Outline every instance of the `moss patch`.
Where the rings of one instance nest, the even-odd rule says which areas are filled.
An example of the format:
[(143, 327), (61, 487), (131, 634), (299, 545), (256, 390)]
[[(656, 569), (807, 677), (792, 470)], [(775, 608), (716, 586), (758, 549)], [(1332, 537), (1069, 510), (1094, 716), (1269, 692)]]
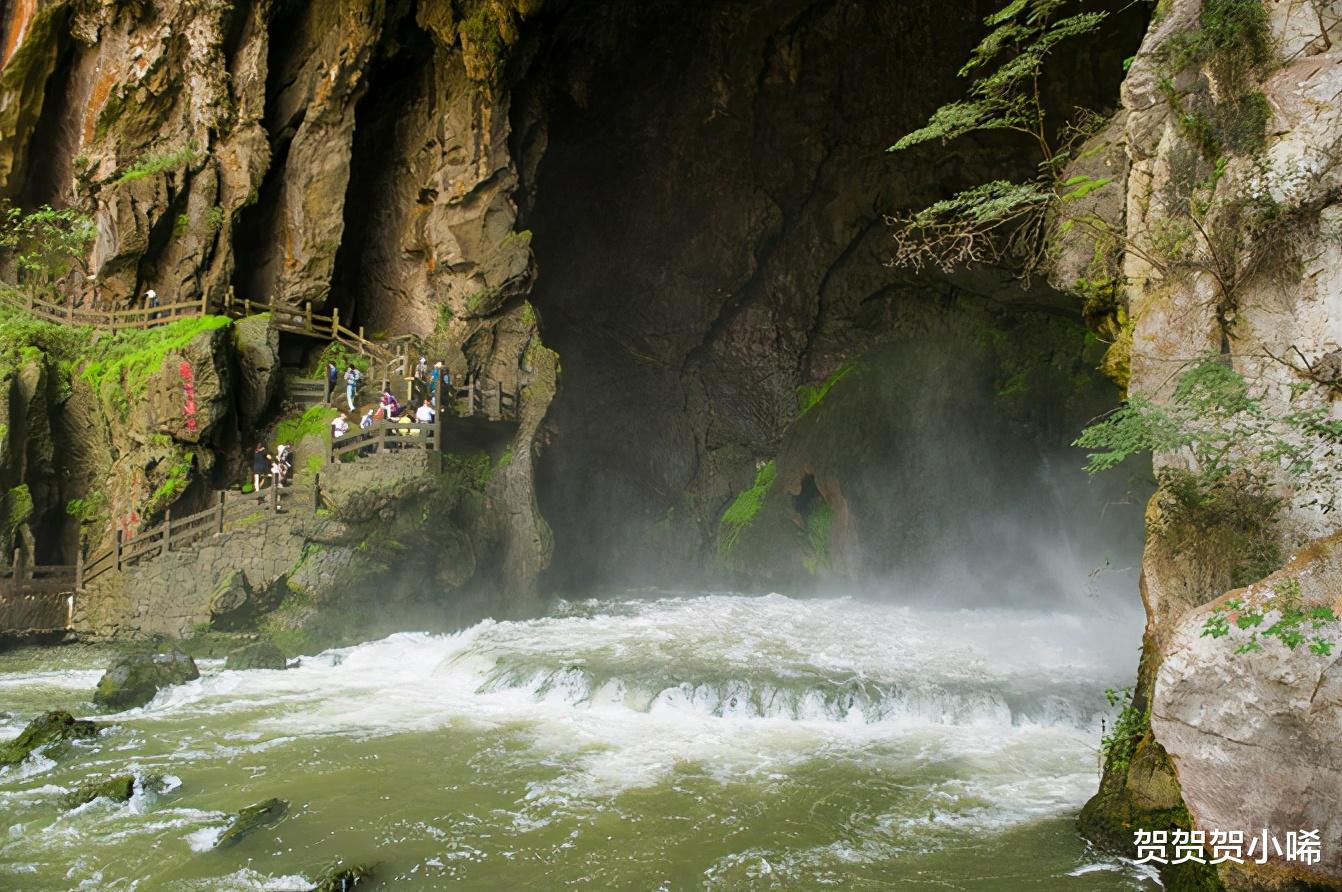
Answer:
[(297, 418), (287, 418), (278, 423), (274, 432), (275, 443), (297, 444), (309, 437), (316, 437), (323, 440), (329, 439), (331, 421), (338, 416), (339, 410), (324, 406), (313, 406)]
[(125, 170), (112, 184), (118, 184), (130, 182), (163, 172), (194, 164), (202, 155), (194, 143), (190, 143), (185, 147), (174, 151), (147, 155)]
[(29, 489), (26, 484), (21, 484), (9, 490), (5, 499), (5, 530), (8, 536), (12, 537), (21, 525), (27, 522), (31, 516), (34, 508), (33, 500)]
[(752, 486), (741, 492), (725, 510), (720, 520), (719, 542), (718, 551), (720, 557), (727, 557), (736, 546), (743, 530), (747, 528), (759, 513), (765, 498), (776, 482), (777, 470), (775, 461), (769, 461), (759, 466)]
[(821, 402), (838, 383), (858, 371), (856, 363), (849, 362), (842, 365), (825, 381), (817, 385), (804, 385), (798, 389), (799, 409), (798, 419), (804, 417)]
[(121, 409), (123, 417), (128, 413), (130, 400), (142, 395), (150, 378), (159, 371), (170, 353), (184, 348), (200, 334), (223, 328), (231, 324), (231, 320), (223, 316), (206, 315), (173, 321), (157, 328), (122, 332), (100, 339), (95, 346), (95, 358), (86, 364), (80, 374), (104, 401)]

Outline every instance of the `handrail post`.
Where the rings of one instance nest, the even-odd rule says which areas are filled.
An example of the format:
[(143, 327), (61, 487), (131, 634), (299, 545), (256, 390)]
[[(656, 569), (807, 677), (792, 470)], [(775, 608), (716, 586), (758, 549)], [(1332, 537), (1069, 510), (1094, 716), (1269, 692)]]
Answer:
[(172, 531), (171, 508), (165, 509), (163, 527), (163, 536), (162, 553), (167, 555), (171, 550), (171, 537)]
[(77, 592), (82, 591), (83, 585), (84, 559), (84, 552), (82, 541), (77, 544), (76, 552), (75, 581), (74, 590)]
[(226, 510), (226, 492), (221, 490), (217, 504), (217, 513), (216, 532), (220, 534), (224, 533)]
[(321, 505), (320, 488), (320, 472), (314, 474), (313, 483), (313, 501), (312, 508), (314, 512), (320, 509)]
[(339, 323), (339, 311), (337, 306), (332, 309), (331, 327), (332, 335), (332, 339), (336, 339), (338, 337)]
[(312, 302), (308, 300), (305, 304), (305, 319), (304, 323), (306, 332), (311, 333), (313, 330), (313, 321)]
[(367, 351), (366, 348), (367, 344), (365, 338), (364, 332), (365, 330), (363, 325), (360, 325), (358, 330), (359, 348), (360, 355), (366, 355)]
[(117, 572), (122, 571), (123, 567), (122, 550), (123, 552), (123, 531), (119, 528), (115, 531), (114, 548), (114, 562)]

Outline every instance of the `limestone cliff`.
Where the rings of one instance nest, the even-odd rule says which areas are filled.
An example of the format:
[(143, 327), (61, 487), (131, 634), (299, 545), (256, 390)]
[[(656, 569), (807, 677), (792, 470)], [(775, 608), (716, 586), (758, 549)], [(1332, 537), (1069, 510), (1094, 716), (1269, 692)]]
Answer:
[[(359, 581), (356, 564), (450, 588), (482, 569), (513, 608), (545, 586), (563, 594), (644, 582), (732, 581), (747, 586), (902, 575), (939, 541), (987, 542), (1021, 566), (1046, 559), (1027, 543), (1066, 538), (1068, 511), (1097, 495), (1036, 486), (1068, 431), (1116, 399), (1090, 373), (1097, 364), (1132, 395), (1168, 399), (1180, 369), (1208, 352), (1225, 358), (1275, 406), (1330, 406), (1338, 384), (1340, 28), (1334, 5), (1300, 0), (1175, 0), (1125, 11), (1102, 41), (1059, 59), (1043, 98), (1056, 118), (1078, 107), (1113, 112), (1075, 169), (1113, 181), (1084, 204), (1117, 238), (1062, 241), (1050, 280), (1018, 287), (1008, 269), (921, 275), (890, 270), (885, 211), (924, 204), (972, 183), (1035, 172), (1030, 146), (997, 135), (891, 158), (882, 150), (963, 88), (954, 75), (985, 14), (978, 2), (863, 3), (856, 0), (452, 0), (157, 2), (36, 0), (6, 5), (0, 27), (0, 198), (84, 208), (98, 224), (88, 272), (62, 284), (84, 302), (121, 302), (152, 288), (169, 297), (306, 299), (377, 336), (417, 335), (460, 376), (524, 393), (520, 422), (487, 468), (459, 469), (469, 486), (378, 494), (365, 505), (335, 484), (338, 517), (283, 528), (238, 585), (178, 592), (189, 578), (223, 573), (223, 553), (182, 560), (142, 584), (167, 611), (120, 591), (100, 623), (175, 633), (254, 603), (304, 615), (331, 580)], [(1149, 503), (1142, 587), (1149, 623), (1133, 708), (1145, 721), (1086, 816), (1088, 829), (1121, 840), (1136, 825), (1212, 829), (1224, 821), (1327, 822), (1300, 789), (1335, 789), (1336, 765), (1287, 753), (1293, 734), (1324, 751), (1332, 710), (1331, 664), (1314, 654), (1257, 660), (1200, 633), (1219, 602), (1305, 546), (1291, 576), (1329, 578), (1334, 518), (1292, 493), (1257, 529), (1248, 561), (1241, 528), (1170, 538), (1168, 489)], [(142, 510), (188, 453), (200, 481), (237, 459), (237, 439), (269, 422), (276, 365), (307, 362), (312, 346), (241, 329), (184, 344), (140, 382), (146, 399), (119, 407), (104, 375), (77, 373), (65, 395), (48, 367), (17, 354), (6, 381), (0, 474), (8, 536), (72, 537), (61, 505), (110, 478), (109, 513)], [(937, 496), (963, 506), (1009, 501), (1053, 522), (1015, 539), (984, 516), (957, 526), (935, 510)], [(1199, 704), (1215, 684), (1269, 702), (1247, 730)], [(1248, 732), (1272, 741), (1253, 754), (1251, 816), (1215, 772), (1246, 749)], [(983, 421), (952, 431), (963, 452), (925, 448), (947, 405), (973, 406)], [(103, 437), (70, 437), (68, 479), (46, 472), (62, 429), (105, 432), (108, 405), (126, 425)], [(198, 384), (231, 395), (184, 423), (183, 358)], [(1185, 871), (1180, 883), (1270, 883), (1283, 874)], [(408, 557), (367, 559), (374, 539), (349, 528), (382, 523)], [(1274, 753), (1294, 766), (1292, 784), (1270, 787)], [(1335, 883), (1336, 861), (1295, 878)], [(1188, 467), (1184, 453), (1156, 455), (1160, 471)], [(448, 556), (440, 566), (417, 561), (424, 548)]]
[[(1131, 395), (1168, 401), (1182, 372), (1210, 353), (1240, 373), (1274, 416), (1316, 407), (1332, 410), (1337, 393), (1325, 359), (1336, 350), (1342, 263), (1338, 243), (1342, 68), (1342, 20), (1332, 4), (1297, 2), (1232, 4), (1178, 0), (1162, 4), (1123, 85), (1123, 108), (1097, 143), (1111, 155), (1124, 200), (1099, 210), (1122, 236), (1107, 243), (1067, 244), (1060, 277), (1077, 283), (1112, 276), (1119, 299), (1094, 315), (1111, 336), (1110, 369), (1120, 370)], [(1338, 790), (1336, 686), (1337, 657), (1271, 645), (1261, 651), (1237, 652), (1244, 639), (1203, 634), (1215, 609), (1239, 617), (1238, 601), (1257, 602), (1271, 624), (1292, 608), (1334, 604), (1332, 539), (1339, 522), (1319, 507), (1318, 493), (1277, 488), (1252, 524), (1209, 513), (1191, 536), (1180, 535), (1171, 516), (1179, 497), (1166, 486), (1151, 500), (1142, 590), (1147, 610), (1145, 649), (1133, 710), (1149, 717), (1150, 729), (1123, 747), (1130, 756), (1108, 770), (1100, 794), (1082, 817), (1088, 830), (1116, 841), (1139, 827), (1189, 827), (1205, 831), (1321, 831), (1323, 859), (1317, 866), (1275, 857), (1267, 866), (1221, 867), (1219, 880), (1234, 888), (1294, 888), (1297, 881), (1342, 886), (1342, 832), (1334, 806)], [(1187, 449), (1155, 454), (1157, 472), (1197, 470)], [(1291, 563), (1262, 582), (1255, 581), (1301, 546)], [(1273, 602), (1273, 588), (1290, 594)]]

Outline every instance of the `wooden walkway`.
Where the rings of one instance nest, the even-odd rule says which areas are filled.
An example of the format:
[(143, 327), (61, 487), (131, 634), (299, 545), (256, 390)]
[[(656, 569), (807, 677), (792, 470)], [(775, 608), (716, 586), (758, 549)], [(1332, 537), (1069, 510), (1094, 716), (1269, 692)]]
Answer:
[[(319, 476), (311, 487), (270, 488), (259, 503), (257, 495), (222, 491), (209, 509), (175, 518), (169, 509), (160, 524), (128, 536), (118, 529), (111, 547), (86, 558), (81, 551), (77, 564), (26, 566), (17, 555), (12, 567), (0, 569), (0, 636), (65, 631), (72, 626), (75, 597), (102, 575), (192, 547), (213, 535), (221, 534), (263, 511), (316, 509), (320, 502)], [(234, 299), (230, 289), (223, 311), (233, 319), (269, 312), (280, 331), (340, 343), (374, 362), (372, 380), (380, 380), (382, 391), (404, 381), (408, 406), (416, 405), (415, 385), (428, 386), (411, 375), (411, 355), (421, 352), (418, 339), (410, 335), (379, 342), (366, 336), (363, 326), (353, 330), (342, 323), (335, 308), (329, 315), (315, 312), (311, 306)], [(98, 309), (76, 306), (72, 298), (66, 305), (0, 290), (0, 301), (40, 319), (62, 325), (87, 325), (104, 331), (141, 330), (210, 312), (205, 299), (149, 307)], [(380, 421), (370, 429), (359, 429), (354, 419), (350, 433), (326, 444), (326, 463), (342, 463), (391, 450), (416, 449), (434, 452), (441, 458), (445, 449), (443, 407), (436, 405), (434, 423)], [(521, 389), (506, 392), (501, 382), (479, 382), (471, 375), (464, 384), (442, 388), (456, 414), (498, 420), (517, 419), (522, 406)], [(329, 392), (325, 380), (290, 379), (285, 385), (292, 401), (302, 406), (319, 405), (343, 397), (343, 381), (337, 394)]]
[[(500, 382), (479, 384), (471, 377), (464, 386), (452, 385), (447, 388), (449, 410), (461, 417), (481, 416), (495, 420), (515, 420), (519, 418), (522, 401), (520, 387), (513, 391), (505, 390)], [(325, 379), (310, 379), (290, 378), (285, 381), (285, 394), (289, 402), (300, 408), (328, 405), (338, 407), (344, 396), (344, 389), (339, 383), (335, 392), (328, 390)], [(412, 377), (404, 377), (403, 381), (405, 388), (405, 405), (413, 408), (422, 397), (427, 384)], [(390, 381), (384, 384), (383, 389), (389, 389)], [(416, 384), (420, 385), (420, 393), (416, 393)], [(358, 419), (351, 419), (351, 424), (356, 424)]]
[(16, 553), (13, 565), (0, 571), (0, 636), (15, 634), (36, 634), (68, 630), (72, 622), (74, 597), (78, 587), (77, 566), (49, 565), (25, 566), (20, 553)]
[(147, 306), (98, 309), (75, 305), (73, 296), (65, 303), (52, 302), (29, 294), (25, 296), (0, 289), (0, 302), (45, 321), (63, 325), (89, 326), (106, 331), (139, 330), (163, 325), (179, 319), (204, 315), (209, 311), (204, 297), (197, 301), (168, 303), (155, 306)]
[(91, 582), (109, 571), (120, 571), (143, 560), (186, 549), (208, 536), (223, 533), (238, 522), (263, 511), (286, 510), (299, 504), (315, 506), (316, 488), (290, 486), (281, 488), (272, 486), (259, 494), (228, 491), (219, 492), (212, 507), (190, 515), (174, 517), (170, 508), (160, 524), (127, 536), (120, 530), (116, 531), (112, 547), (83, 560), (76, 566), (75, 591), (81, 591)]

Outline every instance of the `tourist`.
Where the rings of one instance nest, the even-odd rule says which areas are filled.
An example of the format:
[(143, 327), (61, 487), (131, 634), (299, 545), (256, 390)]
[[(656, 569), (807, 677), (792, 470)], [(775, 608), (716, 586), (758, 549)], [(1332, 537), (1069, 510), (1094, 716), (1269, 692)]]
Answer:
[(290, 469), (290, 459), (292, 455), (292, 448), (286, 444), (279, 444), (273, 458), (270, 469), (273, 485), (279, 488), (283, 488)]
[(389, 421), (395, 418), (400, 413), (400, 407), (398, 402), (389, 390), (383, 391), (380, 402), (380, 406), (383, 418)]
[(431, 404), (430, 400), (426, 399), (415, 413), (415, 420), (420, 423), (426, 424), (433, 423), (435, 419), (435, 412)]
[(438, 395), (439, 387), (442, 382), (444, 374), (443, 362), (437, 361), (434, 366), (430, 378), (430, 389), (429, 394), (431, 399), (438, 400)]
[(331, 423), (332, 431), (332, 436), (337, 439), (349, 433), (350, 427), (346, 413), (342, 411)]
[(156, 292), (153, 288), (146, 290), (145, 299), (145, 308), (150, 311), (148, 315), (148, 320), (156, 320), (160, 314), (153, 312), (159, 305), (159, 300)]
[(347, 368), (345, 375), (346, 388), (348, 407), (351, 412), (356, 411), (356, 394), (362, 380), (362, 372), (351, 363)]
[(253, 479), (253, 492), (260, 492), (263, 478), (270, 473), (272, 458), (263, 442), (257, 442), (252, 455)]
[(326, 365), (327, 391), (327, 396), (328, 402), (335, 401), (336, 397), (339, 375), (339, 370), (337, 365), (333, 361), (329, 361)]
[(373, 428), (375, 410), (369, 408), (361, 418), (359, 426), (361, 430), (367, 430)]
[(428, 378), (428, 364), (426, 356), (421, 356), (416, 366), (414, 377), (419, 381), (426, 381)]

